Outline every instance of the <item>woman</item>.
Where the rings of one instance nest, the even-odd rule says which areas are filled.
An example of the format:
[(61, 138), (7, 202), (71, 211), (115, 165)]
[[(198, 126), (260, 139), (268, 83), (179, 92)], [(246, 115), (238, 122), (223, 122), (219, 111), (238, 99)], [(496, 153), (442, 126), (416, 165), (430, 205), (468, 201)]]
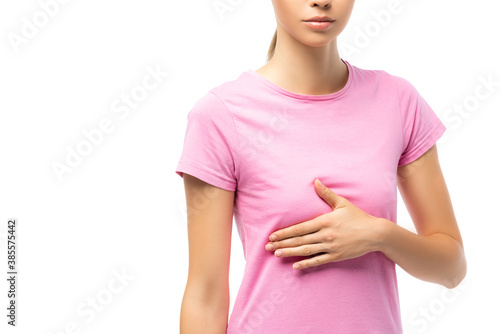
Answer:
[[(310, 1), (273, 0), (277, 23), (277, 31), (269, 52), (267, 64), (256, 71), (248, 70), (237, 78), (212, 89), (197, 102), (189, 114), (183, 152), (176, 171), (184, 180), (188, 212), (189, 272), (181, 308), (180, 333), (276, 334), (321, 333), (402, 333), (395, 264), (417, 278), (452, 288), (462, 281), (466, 273), (466, 262), (461, 238), (446, 185), (440, 168), (435, 142), (447, 129), (409, 81), (381, 70), (361, 69), (340, 58), (337, 49), (337, 37), (348, 23), (355, 0)], [(230, 318), (228, 314), (230, 302), (228, 281), (233, 213), (243, 247), (246, 263), (244, 275)], [(419, 234), (413, 233), (396, 225), (397, 186)]]

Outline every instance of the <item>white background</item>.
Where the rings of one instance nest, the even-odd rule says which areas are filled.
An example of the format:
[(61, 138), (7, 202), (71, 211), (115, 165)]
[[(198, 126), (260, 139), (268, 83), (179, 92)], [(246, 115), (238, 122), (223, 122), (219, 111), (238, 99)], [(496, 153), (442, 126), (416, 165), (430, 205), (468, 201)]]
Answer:
[[(6, 219), (18, 218), (18, 327), (6, 326), (7, 280), (0, 280), (1, 333), (178, 333), (180, 307), (187, 275), (188, 251), (183, 181), (174, 171), (181, 153), (188, 111), (210, 88), (237, 77), (241, 72), (262, 67), (276, 24), (271, 1), (219, 1), (233, 4), (221, 17), (213, 7), (214, 1), (96, 0), (58, 2), (21, 0), (0, 3), (0, 113), (0, 143), (2, 160), (0, 174), (0, 246), (2, 277), (6, 277)], [(384, 25), (373, 14), (390, 8), (389, 1), (357, 1), (349, 25), (339, 38), (339, 45), (358, 47), (355, 53), (341, 51), (340, 56), (360, 68), (385, 70), (410, 80), (446, 124), (448, 130), (438, 144), (439, 157), (464, 240), (469, 272), (462, 284), (453, 291), (415, 279), (398, 268), (401, 311), (405, 333), (500, 333), (498, 322), (500, 292), (498, 263), (499, 149), (500, 65), (498, 4), (490, 0), (463, 1), (398, 0), (400, 10)], [(107, 118), (114, 126), (71, 171), (58, 178), (52, 164), (64, 164), (69, 150), (85, 143), (84, 131), (94, 130)], [(123, 94), (139, 93), (148, 68), (168, 73), (155, 88), (147, 92), (127, 116), (116, 112)], [(231, 266), (231, 308), (243, 274), (244, 260), (238, 233), (234, 227)], [(477, 99), (474, 94), (488, 76), (496, 83), (487, 98)], [(414, 232), (410, 218), (399, 196), (398, 222)], [(370, 32), (366, 45), (360, 44), (360, 31)], [(43, 3), (60, 4), (47, 7), (52, 16), (43, 13)], [(457, 105), (470, 109), (461, 115), (454, 111)], [(99, 311), (91, 309), (91, 299), (96, 298)], [(122, 282), (113, 278), (121, 271), (126, 277)], [(36, 22), (35, 30), (26, 27)]]

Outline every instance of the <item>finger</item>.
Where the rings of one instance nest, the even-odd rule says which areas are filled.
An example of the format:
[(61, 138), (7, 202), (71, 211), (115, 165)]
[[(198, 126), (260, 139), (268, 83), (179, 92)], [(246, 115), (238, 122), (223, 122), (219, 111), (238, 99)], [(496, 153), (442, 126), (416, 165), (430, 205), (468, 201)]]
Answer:
[(280, 241), (272, 242), (268, 242), (265, 247), (266, 250), (271, 251), (276, 250), (281, 248), (292, 247), (297, 247), (308, 244), (312, 244), (317, 243), (322, 241), (319, 235), (319, 231), (308, 234), (289, 238)]
[(279, 249), (275, 251), (275, 256), (279, 257), (302, 256), (309, 256), (314, 254), (321, 253), (326, 251), (324, 244), (320, 243), (314, 243), (316, 244), (312, 244), (304, 245), (299, 247), (285, 248)]
[(320, 180), (316, 179), (319, 182), (315, 182), (316, 187), (315, 188), (320, 196), (324, 199), (327, 204), (328, 204), (334, 209), (345, 206), (343, 204), (343, 203), (346, 199), (343, 197), (337, 194), (331, 189), (322, 184)]
[(321, 265), (327, 263), (332, 262), (332, 258), (331, 254), (327, 253), (323, 253), (323, 254), (318, 255), (308, 259), (294, 263), (292, 268), (298, 270)]
[(296, 224), (276, 231), (271, 234), (269, 238), (270, 241), (277, 241), (292, 237), (303, 235), (318, 231), (322, 228), (322, 218), (320, 221), (321, 216), (315, 218), (311, 220)]

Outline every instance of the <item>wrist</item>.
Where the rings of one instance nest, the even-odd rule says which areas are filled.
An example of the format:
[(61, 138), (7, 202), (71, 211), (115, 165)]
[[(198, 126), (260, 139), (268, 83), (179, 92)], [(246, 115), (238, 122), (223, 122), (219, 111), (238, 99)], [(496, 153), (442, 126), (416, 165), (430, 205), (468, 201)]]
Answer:
[(373, 251), (379, 251), (384, 253), (387, 251), (389, 236), (391, 232), (395, 225), (395, 223), (384, 218), (376, 218), (375, 221), (375, 227), (376, 225), (374, 239)]

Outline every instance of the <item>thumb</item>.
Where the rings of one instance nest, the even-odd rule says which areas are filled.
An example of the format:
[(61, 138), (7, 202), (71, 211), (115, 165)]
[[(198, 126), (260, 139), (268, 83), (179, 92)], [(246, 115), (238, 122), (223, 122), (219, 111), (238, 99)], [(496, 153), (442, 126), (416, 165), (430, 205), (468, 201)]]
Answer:
[(330, 189), (324, 185), (323, 185), (319, 179), (316, 179), (314, 183), (316, 191), (320, 197), (322, 197), (334, 210), (340, 204), (343, 199), (343, 197), (337, 194)]

